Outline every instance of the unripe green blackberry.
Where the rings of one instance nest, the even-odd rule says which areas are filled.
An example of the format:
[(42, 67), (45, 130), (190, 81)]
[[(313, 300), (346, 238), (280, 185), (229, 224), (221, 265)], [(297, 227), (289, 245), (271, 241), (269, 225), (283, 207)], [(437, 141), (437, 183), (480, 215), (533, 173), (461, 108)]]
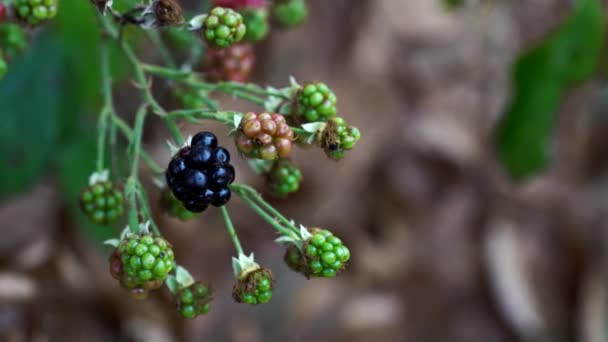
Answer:
[(249, 42), (254, 43), (262, 41), (267, 35), (269, 31), (268, 12), (266, 8), (246, 8), (239, 11), (241, 14), (246, 27), (246, 33), (243, 40)]
[(26, 33), (24, 29), (20, 26), (16, 24), (12, 23), (2, 23), (0, 26), (0, 45), (5, 58), (9, 61), (13, 59), (26, 49), (28, 42)]
[(267, 182), (273, 193), (280, 197), (285, 197), (291, 193), (296, 192), (299, 188), (300, 181), (302, 180), (302, 174), (299, 168), (289, 159), (280, 159), (274, 163), (274, 164), (267, 176)]
[(108, 181), (101, 181), (95, 183), (82, 191), (80, 195), (80, 205), (81, 209), (89, 218), (93, 222), (99, 224), (109, 224), (121, 217), (124, 211), (124, 200), (122, 192), (119, 187)]
[(204, 315), (208, 313), (210, 309), (210, 303), (212, 299), (211, 295), (211, 291), (208, 286), (200, 282), (196, 282), (188, 287), (181, 289), (175, 296), (178, 312), (185, 318), (194, 318), (200, 315)]
[(344, 269), (346, 263), (350, 258), (350, 251), (342, 242), (339, 238), (333, 235), (330, 231), (317, 228), (311, 228), (310, 230), (313, 236), (304, 243), (301, 251), (294, 244), (287, 249), (284, 259), (287, 265), (296, 272), (302, 273), (308, 277), (318, 277), (333, 278)]
[(276, 22), (282, 26), (287, 27), (293, 27), (298, 25), (304, 22), (308, 15), (308, 9), (305, 0), (278, 0), (273, 2), (272, 11), (272, 15)]
[(8, 65), (2, 53), (0, 51), (0, 80), (4, 78), (5, 75), (8, 71)]
[(237, 12), (228, 8), (214, 7), (204, 21), (202, 29), (204, 37), (209, 44), (222, 48), (224, 48), (242, 40), (246, 32), (246, 27), (243, 21), (243, 17)]
[(268, 160), (274, 160), (278, 158), (285, 158), (289, 156), (293, 146), (294, 132), (281, 114), (258, 113), (248, 112), (242, 119), (235, 137), (235, 142), (238, 150), (249, 158)]
[(56, 16), (58, 8), (58, 0), (15, 0), (14, 6), (17, 17), (24, 21), (30, 25), (36, 25), (53, 18)]
[(328, 122), (325, 128), (321, 133), (319, 137), (320, 141), (319, 142), (321, 146), (329, 157), (335, 160), (343, 159), (346, 150), (347, 151), (353, 149), (357, 142), (360, 140), (361, 136), (359, 129), (355, 127), (348, 126), (343, 118), (339, 117), (332, 117)]
[(313, 82), (306, 85), (296, 93), (295, 104), (296, 113), (299, 117), (300, 121), (307, 122), (326, 121), (331, 117), (336, 115), (337, 111), (337, 97), (327, 85), (321, 82)]
[(122, 269), (121, 284), (128, 289), (141, 288), (148, 290), (155, 289), (161, 286), (169, 274), (175, 267), (174, 254), (171, 245), (161, 237), (151, 234), (130, 235), (122, 240), (118, 247)]
[(181, 105), (185, 109), (199, 109), (205, 106), (205, 104), (201, 97), (194, 91), (189, 91), (179, 88), (174, 91), (175, 98), (177, 98)]
[(270, 270), (264, 268), (260, 268), (244, 275), (242, 279), (239, 279), (233, 290), (233, 297), (237, 303), (244, 303), (252, 305), (263, 304), (268, 302), (272, 299), (273, 279), (272, 274)]
[(185, 208), (182, 202), (177, 199), (169, 189), (165, 189), (162, 193), (161, 202), (161, 208), (170, 216), (178, 219), (182, 221), (187, 221), (192, 219), (199, 215), (190, 211)]

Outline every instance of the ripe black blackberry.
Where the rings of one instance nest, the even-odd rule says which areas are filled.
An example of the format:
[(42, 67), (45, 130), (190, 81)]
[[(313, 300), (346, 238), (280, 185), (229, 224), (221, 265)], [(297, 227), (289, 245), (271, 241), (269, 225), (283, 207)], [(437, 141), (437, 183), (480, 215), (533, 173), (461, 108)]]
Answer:
[(231, 192), (228, 186), (232, 183), (235, 177), (234, 167), (230, 163), (230, 154), (226, 149), (217, 145), (217, 138), (212, 132), (201, 132), (192, 137), (191, 144), (178, 151), (169, 164), (166, 173), (166, 180), (175, 197), (183, 203), (185, 208), (192, 212), (203, 212), (210, 204), (217, 207), (225, 205), (231, 197)]

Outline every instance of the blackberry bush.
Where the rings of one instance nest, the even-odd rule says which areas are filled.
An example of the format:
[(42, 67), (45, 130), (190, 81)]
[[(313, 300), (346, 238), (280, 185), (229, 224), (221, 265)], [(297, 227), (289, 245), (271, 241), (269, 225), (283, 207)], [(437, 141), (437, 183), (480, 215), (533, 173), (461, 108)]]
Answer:
[(227, 149), (217, 146), (217, 137), (211, 132), (200, 132), (192, 138), (191, 145), (183, 148), (175, 155), (169, 164), (166, 173), (167, 184), (177, 199), (181, 201), (186, 209), (192, 212), (197, 213), (205, 211), (209, 205), (219, 207), (224, 205), (230, 200), (231, 194), (229, 187), (235, 177), (234, 167), (230, 163), (230, 155)]
[(260, 113), (260, 114), (249, 112), (243, 117), (235, 136), (235, 142), (238, 150), (246, 156), (252, 158), (267, 160), (274, 160), (278, 158), (284, 158), (288, 157), (292, 149), (294, 136), (293, 130), (287, 124), (285, 118), (279, 114)]
[[(202, 131), (185, 140), (180, 130), (180, 123), (201, 124), (205, 121), (215, 121), (226, 126), (240, 156), (246, 158), (254, 172), (265, 178), (275, 194), (283, 198), (299, 189), (302, 173), (288, 158), (296, 147), (318, 146), (336, 160), (345, 151), (352, 150), (360, 137), (360, 132), (337, 116), (336, 96), (323, 82), (316, 82), (301, 86), (293, 78), (290, 85), (282, 88), (266, 87), (247, 83), (254, 58), (252, 45), (237, 44), (247, 32), (240, 12), (267, 10), (264, 0), (216, 0), (215, 4), (232, 8), (216, 7), (209, 12), (185, 19), (178, 0), (151, 0), (146, 5), (117, 10), (112, 1), (96, 0), (90, 2), (98, 12), (104, 39), (100, 39), (103, 106), (98, 118), (96, 165), (88, 186), (81, 194), (80, 202), (84, 213), (96, 223), (112, 224), (125, 210), (127, 225), (117, 237), (104, 242), (114, 248), (109, 260), (109, 273), (135, 298), (143, 299), (152, 291), (165, 286), (175, 299), (178, 316), (189, 318), (205, 315), (210, 309), (211, 293), (209, 285), (194, 279), (188, 270), (176, 262), (173, 247), (156, 224), (147, 192), (155, 190), (145, 188), (139, 174), (144, 165), (149, 169), (150, 181), (162, 191), (160, 207), (170, 216), (183, 220), (205, 219), (204, 215), (196, 215), (211, 206), (219, 207), (228, 234), (235, 250), (232, 266), (236, 282), (231, 295), (237, 302), (255, 305), (270, 302), (275, 285), (271, 270), (259, 266), (251, 252), (246, 254), (233, 224), (227, 205), (233, 196), (237, 197), (280, 235), (275, 242), (289, 245), (285, 259), (291, 268), (310, 277), (333, 277), (344, 270), (351, 251), (328, 230), (310, 229), (284, 216), (250, 186), (236, 182), (229, 149), (218, 145), (218, 136), (209, 131)], [(110, 44), (113, 40), (130, 63), (141, 101), (131, 124), (115, 111), (110, 69)], [(142, 63), (128, 39), (121, 39), (122, 28), (129, 25), (153, 31), (169, 26), (179, 26), (176, 31), (193, 38), (185, 45), (189, 51), (177, 51), (164, 45), (163, 37), (151, 32), (149, 38), (162, 55), (163, 65)], [(141, 144), (147, 122), (152, 115), (162, 119), (169, 133), (167, 164), (161, 167)], [(16, 0), (15, 5), (22, 19), (32, 24), (54, 15), (48, 6), (56, 6), (56, 2), (49, 0)], [(124, 147), (130, 171), (113, 178), (121, 180), (121, 188), (110, 182), (105, 162), (119, 158), (120, 147)], [(178, 99), (182, 108), (167, 110), (148, 81), (153, 77), (161, 80)], [(17, 51), (25, 40), (14, 27), (0, 24), (0, 48), (7, 53), (11, 44)], [(215, 95), (221, 93), (246, 101), (253, 107), (246, 112), (223, 110)], [(192, 71), (200, 60), (206, 60), (203, 75)], [(252, 29), (250, 39), (257, 40), (263, 35), (251, 23)], [(128, 146), (122, 146), (116, 134), (121, 134)], [(274, 2), (274, 9), (288, 2)], [(201, 32), (209, 46), (198, 38)], [(112, 169), (121, 169), (112, 164)]]

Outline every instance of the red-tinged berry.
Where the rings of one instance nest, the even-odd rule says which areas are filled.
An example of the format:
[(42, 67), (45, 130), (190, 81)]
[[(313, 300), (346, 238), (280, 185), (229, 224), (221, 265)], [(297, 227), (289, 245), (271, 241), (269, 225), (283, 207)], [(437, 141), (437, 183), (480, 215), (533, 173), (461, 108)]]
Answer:
[(196, 217), (197, 215), (186, 208), (183, 203), (178, 200), (169, 189), (163, 191), (161, 199), (161, 208), (170, 216), (178, 219), (182, 221), (187, 221), (192, 219)]
[[(122, 240), (110, 261), (113, 277), (118, 275), (122, 286), (130, 290), (135, 290), (134, 294), (138, 294), (159, 288), (163, 283), (169, 274), (175, 267), (174, 254), (171, 246), (167, 241), (160, 237), (152, 234), (139, 234), (129, 236)], [(116, 255), (120, 260), (120, 268), (116, 265)], [(120, 273), (114, 271), (120, 269)]]
[(293, 27), (299, 25), (305, 21), (308, 15), (308, 8), (305, 0), (278, 0), (273, 2), (272, 9), (272, 15), (274, 20), (280, 25), (284, 27)]
[(121, 217), (124, 211), (124, 198), (121, 189), (116, 185), (109, 181), (101, 181), (94, 184), (83, 190), (80, 195), (80, 205), (81, 209), (88, 217), (93, 222), (99, 224), (109, 224)]
[(319, 136), (320, 138), (319, 144), (324, 150), (326, 152), (327, 156), (335, 160), (339, 160), (343, 158), (346, 151), (352, 150), (361, 137), (359, 129), (355, 127), (347, 125), (343, 118), (339, 117), (332, 117), (327, 123), (324, 129)]
[(230, 154), (225, 148), (217, 146), (217, 138), (212, 132), (200, 132), (192, 138), (191, 145), (183, 148), (171, 159), (166, 171), (166, 181), (174, 196), (183, 204), (184, 208), (193, 213), (203, 212), (210, 205), (219, 207), (224, 205), (230, 200), (231, 194), (229, 186), (235, 179), (235, 171), (230, 162)]
[(243, 20), (247, 28), (246, 33), (243, 40), (247, 42), (256, 43), (261, 41), (267, 36), (269, 31), (268, 12), (267, 8), (244, 8), (239, 11), (243, 17)]
[(7, 8), (5, 3), (4, 2), (0, 2), (0, 22), (4, 22), (6, 18), (7, 14)]
[(14, 5), (16, 16), (23, 21), (30, 25), (37, 25), (42, 23), (55, 17), (58, 9), (58, 0), (15, 0)]
[(203, 36), (210, 45), (221, 48), (225, 48), (242, 40), (246, 32), (246, 27), (240, 14), (232, 9), (221, 7), (216, 7), (211, 10), (209, 14), (205, 19), (203, 25)]
[(296, 93), (294, 107), (296, 114), (301, 122), (309, 122), (326, 121), (337, 114), (337, 98), (333, 91), (324, 83), (320, 82), (313, 82), (306, 85)]
[(300, 183), (302, 179), (302, 174), (299, 168), (289, 159), (280, 159), (275, 162), (271, 170), (267, 175), (267, 184), (275, 195), (283, 198), (292, 193), (298, 191)]
[(278, 158), (284, 158), (288, 157), (293, 146), (294, 133), (281, 114), (258, 113), (248, 112), (242, 119), (235, 137), (235, 142), (238, 149), (244, 155), (249, 158), (268, 160), (274, 160)]
[(180, 290), (175, 296), (177, 307), (177, 311), (185, 318), (194, 318), (200, 315), (204, 315), (208, 313), (210, 309), (210, 303), (212, 299), (212, 291), (208, 286), (200, 282), (197, 282), (189, 286)]
[(263, 268), (258, 269), (250, 272), (243, 276), (235, 285), (233, 289), (233, 297), (237, 303), (245, 303), (251, 305), (255, 305), (267, 303), (271, 300), (272, 296), (273, 282), (272, 274), (270, 270)]
[(297, 246), (293, 245), (289, 246), (285, 255), (284, 260), (291, 269), (308, 277), (316, 277), (333, 278), (345, 268), (346, 263), (350, 258), (350, 251), (339, 238), (333, 235), (330, 231), (318, 228), (311, 228), (310, 231), (313, 235), (303, 245), (301, 251)]
[(230, 81), (242, 83), (247, 83), (251, 75), (255, 62), (255, 54), (252, 44), (235, 44), (223, 49), (212, 48), (206, 53), (203, 65), (203, 71), (209, 81), (214, 82)]

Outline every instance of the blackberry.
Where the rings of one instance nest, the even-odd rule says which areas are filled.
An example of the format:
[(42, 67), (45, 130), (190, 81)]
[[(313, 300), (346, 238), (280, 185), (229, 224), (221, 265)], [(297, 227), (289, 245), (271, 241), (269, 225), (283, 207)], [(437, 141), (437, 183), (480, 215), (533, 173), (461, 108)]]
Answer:
[(288, 157), (293, 146), (294, 132), (286, 122), (284, 117), (279, 114), (260, 113), (260, 114), (249, 112), (243, 117), (235, 136), (235, 142), (239, 151), (249, 158), (268, 160), (274, 160), (278, 158), (284, 158)]
[(222, 49), (213, 48), (209, 49), (205, 56), (203, 63), (203, 71), (209, 81), (213, 82), (232, 81), (242, 83), (248, 82), (255, 63), (255, 54), (252, 44), (234, 44), (226, 48)]
[(321, 133), (320, 137), (321, 139), (320, 144), (326, 153), (328, 157), (337, 160), (344, 158), (345, 151), (352, 150), (361, 137), (360, 132), (358, 128), (347, 125), (343, 118), (339, 117), (332, 117), (328, 122), (326, 127)]
[[(113, 257), (110, 262), (111, 266), (111, 271), (114, 277), (120, 280), (122, 286), (137, 293), (151, 290), (159, 288), (163, 283), (169, 274), (175, 267), (174, 254), (171, 245), (165, 240), (159, 236), (148, 234), (130, 235), (121, 241)], [(116, 258), (120, 259), (120, 265), (119, 267)]]
[(326, 121), (331, 117), (336, 115), (337, 111), (337, 98), (333, 91), (325, 84), (321, 82), (313, 82), (306, 85), (296, 93), (295, 102), (296, 115), (299, 115), (300, 121), (307, 122)]
[(269, 31), (268, 12), (266, 8), (245, 8), (239, 11), (243, 17), (243, 21), (247, 29), (243, 40), (248, 42), (255, 43), (262, 41), (267, 35)]
[(234, 9), (249, 8), (262, 8), (266, 6), (266, 0), (214, 0), (213, 2), (214, 6), (225, 7)]
[(271, 170), (267, 175), (267, 183), (274, 194), (280, 197), (285, 197), (289, 194), (295, 192), (299, 189), (299, 185), (302, 178), (302, 174), (298, 167), (289, 159), (280, 159), (275, 162)]
[(26, 33), (24, 29), (20, 26), (16, 24), (7, 22), (0, 24), (0, 46), (2, 47), (2, 51), (5, 56), (5, 58), (9, 61), (15, 58), (22, 52), (26, 49), (28, 42)]
[(263, 304), (268, 302), (272, 299), (273, 279), (272, 274), (270, 270), (264, 268), (260, 268), (246, 274), (243, 278), (239, 279), (233, 290), (233, 297), (237, 303), (244, 303), (252, 305)]
[(199, 315), (204, 315), (208, 313), (210, 309), (211, 295), (211, 291), (208, 286), (200, 282), (197, 282), (187, 287), (182, 289), (176, 294), (177, 310), (185, 318), (193, 318)]
[(209, 14), (205, 19), (203, 25), (203, 34), (208, 43), (219, 48), (224, 48), (242, 40), (246, 32), (246, 27), (240, 14), (232, 9), (220, 7), (216, 7), (211, 10)]
[(284, 27), (293, 27), (298, 25), (304, 22), (308, 15), (308, 9), (305, 0), (279, 0), (273, 2), (272, 10), (272, 14), (275, 21), (280, 25)]
[(173, 194), (184, 206), (189, 211), (195, 213), (203, 212), (210, 205), (219, 207), (224, 205), (230, 200), (231, 192), (228, 186), (234, 181), (235, 175), (234, 169), (230, 162), (230, 154), (225, 148), (217, 146), (217, 137), (211, 132), (200, 132), (192, 138), (191, 145), (183, 148), (172, 158), (166, 171), (166, 177), (167, 183)]
[(293, 270), (303, 274), (308, 277), (318, 277), (333, 278), (344, 269), (346, 263), (350, 258), (350, 251), (342, 242), (339, 238), (333, 235), (330, 231), (318, 228), (311, 228), (312, 237), (303, 244), (302, 250), (298, 249), (295, 245), (291, 245), (287, 250), (284, 259), (287, 265)]
[(14, 6), (17, 17), (30, 25), (36, 25), (53, 18), (56, 16), (58, 7), (58, 0), (15, 0)]
[(4, 22), (6, 18), (7, 14), (7, 7), (5, 3), (4, 2), (0, 2), (0, 22)]
[(81, 209), (88, 217), (93, 222), (99, 224), (109, 224), (121, 217), (124, 211), (124, 200), (122, 192), (119, 187), (108, 181), (100, 181), (82, 190), (80, 197), (80, 205)]
[(8, 71), (8, 65), (2, 53), (0, 51), (0, 80), (4, 78), (4, 77)]
[(196, 215), (196, 214), (186, 209), (183, 203), (178, 200), (173, 194), (170, 190), (166, 189), (162, 194), (161, 201), (161, 206), (168, 215), (172, 217), (177, 218), (182, 221), (187, 221), (193, 219)]

